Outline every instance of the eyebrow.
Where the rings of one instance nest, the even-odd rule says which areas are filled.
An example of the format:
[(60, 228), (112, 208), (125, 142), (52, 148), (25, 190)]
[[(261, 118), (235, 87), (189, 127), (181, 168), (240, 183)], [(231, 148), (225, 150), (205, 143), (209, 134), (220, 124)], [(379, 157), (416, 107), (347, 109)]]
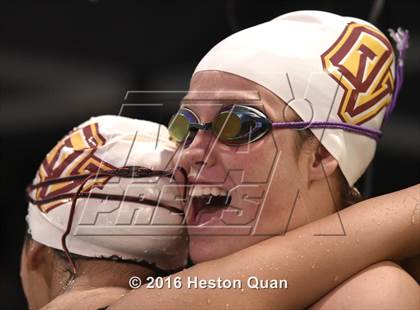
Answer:
[(180, 101), (180, 104), (186, 104), (191, 101), (197, 102), (198, 101), (210, 101), (214, 102), (233, 101), (260, 101), (261, 99), (259, 92), (255, 90), (240, 90), (236, 91), (189, 91), (185, 97)]

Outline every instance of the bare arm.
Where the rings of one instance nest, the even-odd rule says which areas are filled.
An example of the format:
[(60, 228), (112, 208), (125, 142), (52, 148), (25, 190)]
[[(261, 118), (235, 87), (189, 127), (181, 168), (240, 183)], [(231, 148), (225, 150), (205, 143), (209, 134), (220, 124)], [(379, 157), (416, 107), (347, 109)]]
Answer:
[(384, 260), (398, 260), (420, 254), (420, 218), (417, 210), (420, 199), (420, 184), (404, 190), (365, 201), (339, 212), (345, 231), (345, 235), (337, 236), (315, 236), (337, 225), (337, 213), (289, 232), (286, 236), (275, 237), (223, 258), (199, 264), (172, 276), (182, 276), (184, 285), (188, 276), (203, 279), (241, 279), (244, 284), (249, 275), (254, 275), (261, 279), (287, 279), (288, 289), (275, 289), (255, 290), (243, 285), (243, 289), (188, 289), (185, 285), (180, 289), (140, 289), (131, 291), (108, 309), (138, 309), (177, 308), (193, 307), (203, 309), (226, 308), (282, 308), (286, 309), (307, 307), (359, 271), (377, 262)]
[(383, 310), (406, 309), (411, 309), (416, 310), (420, 309), (420, 288), (416, 281), (398, 265), (392, 262), (384, 261), (379, 263), (372, 265), (356, 274), (334, 289), (311, 307), (310, 310), (362, 309), (379, 309)]

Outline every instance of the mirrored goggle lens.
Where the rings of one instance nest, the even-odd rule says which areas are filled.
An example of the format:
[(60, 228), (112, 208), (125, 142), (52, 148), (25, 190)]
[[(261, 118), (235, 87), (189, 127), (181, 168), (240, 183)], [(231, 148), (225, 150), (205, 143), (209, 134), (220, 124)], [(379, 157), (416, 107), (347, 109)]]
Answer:
[(234, 113), (230, 111), (226, 111), (219, 114), (215, 119), (212, 124), (212, 129), (214, 133), (218, 136), (221, 141), (232, 141), (240, 134), (242, 125), (240, 117)]
[(179, 143), (184, 141), (187, 138), (189, 130), (189, 122), (185, 115), (178, 113), (172, 117), (169, 123), (169, 127), (168, 129), (170, 137), (170, 138)]
[(260, 121), (257, 115), (254, 115), (253, 111), (248, 108), (240, 107), (236, 107), (232, 110), (223, 112), (214, 120), (212, 128), (216, 135), (219, 135), (219, 139), (226, 144), (231, 145), (239, 145), (249, 143), (255, 140), (261, 134), (256, 130), (258, 121)]

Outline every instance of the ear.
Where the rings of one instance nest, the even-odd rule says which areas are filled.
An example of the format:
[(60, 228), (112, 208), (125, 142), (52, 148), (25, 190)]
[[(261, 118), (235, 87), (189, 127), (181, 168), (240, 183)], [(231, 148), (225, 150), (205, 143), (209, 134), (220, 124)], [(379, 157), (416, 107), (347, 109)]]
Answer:
[(39, 309), (45, 305), (50, 301), (52, 272), (53, 266), (52, 257), (49, 253), (48, 248), (34, 240), (26, 240), (22, 252), (20, 273), (23, 289), (29, 305), (29, 309)]
[(42, 264), (45, 263), (45, 258), (46, 246), (34, 240), (28, 240), (25, 245), (24, 248), (25, 263), (28, 271), (33, 271), (39, 269)]
[(317, 147), (315, 152), (313, 153), (311, 166), (309, 167), (309, 171), (308, 175), (309, 181), (317, 181), (331, 176), (336, 170), (338, 166), (337, 160), (327, 151), (323, 145), (319, 144)]

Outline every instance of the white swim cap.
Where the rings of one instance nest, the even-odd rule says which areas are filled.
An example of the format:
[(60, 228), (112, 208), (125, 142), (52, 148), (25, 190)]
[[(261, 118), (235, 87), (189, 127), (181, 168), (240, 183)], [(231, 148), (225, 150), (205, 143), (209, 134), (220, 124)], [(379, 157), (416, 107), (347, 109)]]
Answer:
[[(147, 121), (109, 115), (91, 118), (66, 135), (47, 155), (38, 170), (32, 185), (29, 189), (30, 200), (27, 218), (29, 229), (33, 239), (47, 246), (72, 253), (89, 257), (118, 257), (124, 260), (136, 260), (164, 270), (176, 270), (185, 266), (188, 254), (188, 239), (186, 230), (183, 226), (183, 213), (181, 212), (182, 186), (171, 181), (170, 177), (154, 176), (135, 178), (131, 173), (146, 172), (138, 166), (150, 169), (159, 175), (158, 171), (168, 171), (176, 146), (170, 140), (165, 126)], [(123, 177), (113, 174), (104, 176), (99, 172), (108, 172), (129, 173)], [(73, 216), (71, 213), (74, 196), (79, 189), (80, 191), (74, 207)]]
[[(234, 34), (220, 42), (208, 52), (198, 65), (194, 73), (207, 70), (217, 70), (231, 73), (255, 82), (271, 91), (292, 108), (306, 122), (330, 122), (332, 126), (325, 128), (309, 128), (338, 162), (341, 169), (349, 184), (353, 185), (363, 173), (373, 158), (377, 142), (366, 134), (380, 131), (387, 105), (391, 103), (394, 90), (394, 54), (392, 46), (384, 34), (371, 24), (359, 19), (318, 11), (299, 11), (286, 14), (265, 23), (244, 30)], [(345, 127), (351, 131), (335, 128), (334, 123), (339, 124), (337, 128)]]

